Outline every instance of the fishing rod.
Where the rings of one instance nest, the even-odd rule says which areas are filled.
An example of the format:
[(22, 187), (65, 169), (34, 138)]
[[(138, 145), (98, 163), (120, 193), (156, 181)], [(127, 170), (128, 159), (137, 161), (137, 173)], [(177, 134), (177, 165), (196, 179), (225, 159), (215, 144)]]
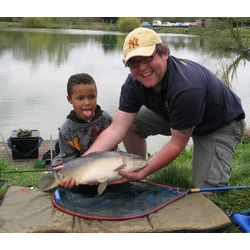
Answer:
[(22, 170), (6, 171), (0, 171), (0, 174), (14, 173), (18, 173), (33, 172), (53, 172), (58, 170), (50, 169), (33, 169), (31, 170)]
[(231, 190), (235, 190), (250, 189), (250, 186), (226, 186), (222, 187), (217, 187), (201, 188), (197, 188), (191, 189), (190, 188), (189, 193), (193, 193), (208, 192), (225, 191)]

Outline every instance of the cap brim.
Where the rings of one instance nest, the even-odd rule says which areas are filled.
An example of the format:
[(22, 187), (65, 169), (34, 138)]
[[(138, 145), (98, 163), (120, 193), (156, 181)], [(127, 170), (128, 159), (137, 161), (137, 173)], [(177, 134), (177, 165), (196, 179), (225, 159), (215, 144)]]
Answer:
[(135, 49), (128, 53), (127, 55), (124, 59), (125, 63), (127, 63), (127, 61), (133, 57), (138, 56), (151, 56), (153, 53), (155, 49), (156, 45), (152, 45), (152, 46), (143, 47)]

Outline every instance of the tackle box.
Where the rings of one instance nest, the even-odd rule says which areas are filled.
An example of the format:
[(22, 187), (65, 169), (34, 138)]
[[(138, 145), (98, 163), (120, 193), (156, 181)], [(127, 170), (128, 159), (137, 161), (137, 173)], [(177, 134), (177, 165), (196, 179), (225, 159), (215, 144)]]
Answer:
[(18, 136), (18, 132), (17, 130), (13, 130), (12, 134), (8, 140), (8, 145), (12, 151), (12, 158), (15, 159), (37, 159), (39, 154), (39, 148), (43, 140), (40, 136), (40, 132), (37, 130), (31, 130), (31, 131), (30, 135), (26, 136)]

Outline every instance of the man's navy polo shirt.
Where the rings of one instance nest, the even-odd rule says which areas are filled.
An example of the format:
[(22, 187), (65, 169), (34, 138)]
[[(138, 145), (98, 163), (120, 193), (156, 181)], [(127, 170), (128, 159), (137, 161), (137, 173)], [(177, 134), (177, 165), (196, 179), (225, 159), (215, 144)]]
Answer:
[(153, 88), (147, 88), (135, 80), (130, 73), (122, 87), (119, 106), (120, 110), (125, 112), (134, 113), (138, 112), (141, 106), (144, 105), (153, 111), (169, 120), (171, 128), (177, 130), (181, 130), (195, 127), (193, 134), (200, 135), (206, 134), (216, 129), (229, 124), (232, 120), (245, 118), (245, 116), (240, 100), (229, 88), (207, 69), (200, 64), (184, 59), (179, 59), (169, 55), (167, 67), (167, 72), (161, 83), (161, 93), (156, 93)]

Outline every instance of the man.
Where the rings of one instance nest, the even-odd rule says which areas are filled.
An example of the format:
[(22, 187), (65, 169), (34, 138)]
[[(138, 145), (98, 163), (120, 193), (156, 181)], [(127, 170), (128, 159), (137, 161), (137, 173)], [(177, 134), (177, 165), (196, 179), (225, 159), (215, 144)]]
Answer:
[(122, 140), (128, 152), (146, 156), (146, 140), (147, 136), (156, 134), (171, 135), (170, 140), (156, 153), (149, 159), (147, 167), (134, 173), (119, 172), (124, 178), (114, 183), (122, 183), (127, 181), (140, 180), (172, 162), (185, 148), (191, 136), (194, 144), (193, 167), (193, 184), (196, 188), (228, 185), (234, 151), (236, 146), (244, 132), (244, 121), (245, 115), (239, 99), (228, 87), (206, 68), (194, 62), (183, 59), (178, 59), (170, 55), (168, 47), (162, 44), (161, 38), (155, 31), (145, 28), (137, 28), (128, 34), (123, 45), (124, 62), (125, 66), (130, 67), (130, 73), (122, 87), (118, 111), (111, 125), (101, 133), (96, 141), (84, 155), (94, 151), (103, 151), (111, 149)]

